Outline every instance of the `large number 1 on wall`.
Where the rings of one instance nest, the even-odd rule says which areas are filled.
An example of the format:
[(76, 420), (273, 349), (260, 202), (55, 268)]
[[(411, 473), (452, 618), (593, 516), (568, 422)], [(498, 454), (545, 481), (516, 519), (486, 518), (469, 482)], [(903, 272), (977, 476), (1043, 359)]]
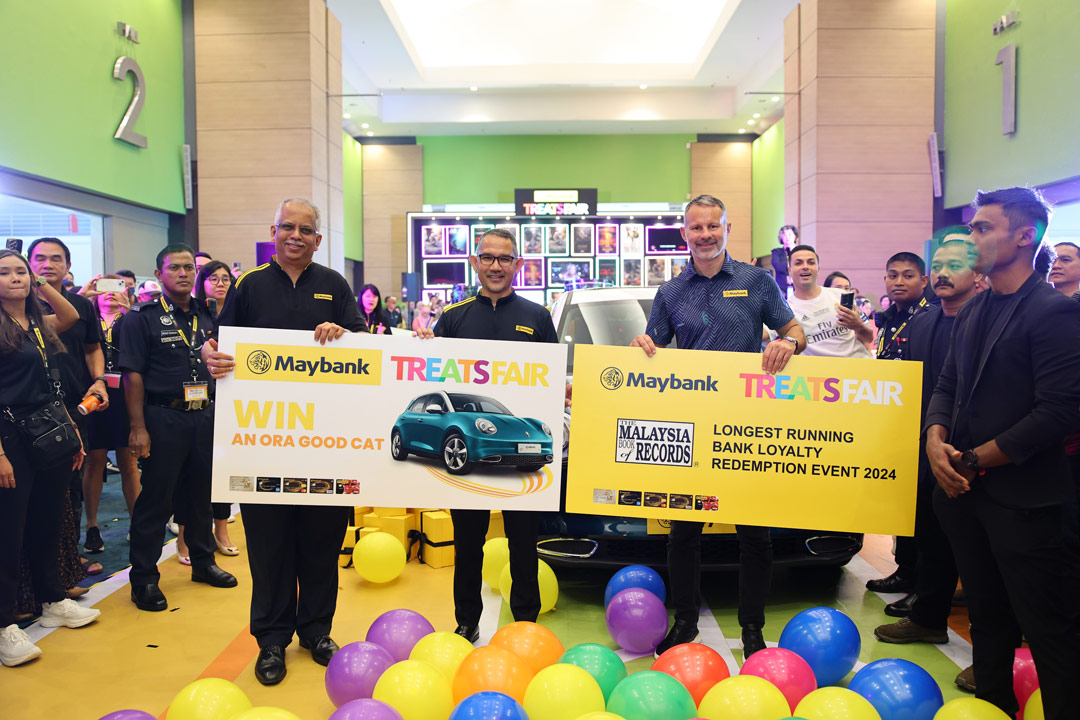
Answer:
[(134, 90), (131, 101), (114, 135), (115, 138), (145, 149), (147, 145), (147, 138), (143, 135), (136, 132), (134, 128), (142, 109), (145, 99), (145, 82), (141, 68), (135, 60), (126, 56), (120, 56), (114, 66), (113, 75), (115, 79), (123, 80), (129, 72), (134, 75)]
[(1016, 43), (1011, 43), (1001, 48), (997, 55), (995, 65), (1002, 65), (1002, 134), (1010, 134), (1015, 132), (1016, 128), (1015, 112), (1016, 108)]

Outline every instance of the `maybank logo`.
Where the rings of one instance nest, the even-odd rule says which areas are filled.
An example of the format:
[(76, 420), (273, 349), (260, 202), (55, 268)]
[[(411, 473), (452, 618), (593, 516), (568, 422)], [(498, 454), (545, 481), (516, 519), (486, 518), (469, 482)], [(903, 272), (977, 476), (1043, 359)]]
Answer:
[(643, 373), (628, 373), (626, 387), (637, 387), (655, 389), (662, 393), (668, 390), (678, 390), (708, 392), (718, 392), (717, 381), (709, 375), (704, 378), (677, 378), (673, 372), (668, 377), (648, 376)]
[(610, 390), (615, 390), (622, 386), (624, 379), (624, 375), (621, 370), (615, 367), (608, 367), (601, 372), (600, 381), (603, 387)]
[(378, 385), (381, 381), (381, 351), (371, 349), (315, 348), (237, 344), (236, 356), (244, 361), (237, 364), (236, 377), (240, 379), (252, 379), (276, 381), (368, 385)]

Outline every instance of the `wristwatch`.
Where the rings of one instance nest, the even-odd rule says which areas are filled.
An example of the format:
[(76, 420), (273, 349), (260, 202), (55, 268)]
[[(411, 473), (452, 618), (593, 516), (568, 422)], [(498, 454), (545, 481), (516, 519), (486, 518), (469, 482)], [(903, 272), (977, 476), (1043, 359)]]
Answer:
[(979, 459), (977, 454), (974, 449), (970, 449), (963, 452), (961, 458), (961, 463), (977, 474), (981, 474), (983, 470), (979, 465)]
[(794, 344), (795, 350), (798, 351), (799, 345), (798, 341), (794, 338), (790, 336), (784, 336), (780, 339), (784, 340), (789, 341)]
[(37, 277), (36, 275), (36, 283), (39, 287), (48, 284), (48, 281), (42, 276), (38, 275)]

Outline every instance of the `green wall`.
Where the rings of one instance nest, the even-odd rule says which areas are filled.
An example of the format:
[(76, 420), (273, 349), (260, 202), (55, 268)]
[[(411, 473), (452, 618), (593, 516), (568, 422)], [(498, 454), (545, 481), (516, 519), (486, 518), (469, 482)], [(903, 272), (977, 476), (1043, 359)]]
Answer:
[(784, 225), (785, 183), (785, 170), (784, 155), (785, 145), (784, 122), (782, 118), (752, 142), (752, 255), (757, 258), (768, 255), (777, 244), (777, 234), (780, 227)]
[[(161, 210), (184, 213), (180, 150), (184, 140), (183, 54), (180, 0), (7, 0), (0, 3), (0, 27), (4, 27), (4, 70), (0, 75), (0, 97), (4, 105), (0, 117), (0, 163), (2, 167)], [(122, 81), (112, 78), (113, 65), (121, 54), (134, 58), (142, 68), (146, 85), (145, 104), (134, 128), (149, 139), (146, 150), (112, 138), (132, 98), (132, 75)], [(117, 34), (116, 21), (127, 22), (139, 32), (139, 45), (128, 41)]]
[(424, 204), (514, 202), (514, 188), (550, 188), (567, 187), (598, 188), (598, 202), (685, 202), (690, 189), (690, 153), (686, 143), (696, 141), (695, 134), (666, 134), (662, 135), (515, 135), (493, 136), (419, 136), (416, 141), (423, 146)]
[[(1048, 183), (1080, 175), (1080, 134), (1074, 130), (1080, 111), (1080, 44), (1077, 40), (1077, 29), (1080, 25), (1080, 3), (1070, 0), (997, 0), (992, 1), (947, 0), (945, 83), (945, 207), (969, 204), (978, 188)], [(1002, 66), (994, 66), (998, 51), (1008, 43), (1017, 44), (1017, 76), (1016, 133), (1001, 135)], [(995, 37), (991, 29), (996, 18), (1015, 9), (1020, 21)]]
[(347, 133), (343, 132), (342, 144), (343, 160), (343, 172), (345, 255), (347, 259), (359, 261), (363, 259), (363, 177), (362, 146)]

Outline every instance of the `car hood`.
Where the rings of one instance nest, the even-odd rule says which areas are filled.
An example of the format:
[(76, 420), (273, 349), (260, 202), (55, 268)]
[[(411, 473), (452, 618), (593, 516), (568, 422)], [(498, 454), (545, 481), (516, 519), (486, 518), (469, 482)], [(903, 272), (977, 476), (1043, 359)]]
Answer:
[(526, 431), (546, 436), (538, 427), (539, 421), (508, 415), (474, 412), (457, 412), (452, 415), (472, 425), (479, 418), (483, 418), (493, 423), (501, 431), (511, 431), (515, 432)]

